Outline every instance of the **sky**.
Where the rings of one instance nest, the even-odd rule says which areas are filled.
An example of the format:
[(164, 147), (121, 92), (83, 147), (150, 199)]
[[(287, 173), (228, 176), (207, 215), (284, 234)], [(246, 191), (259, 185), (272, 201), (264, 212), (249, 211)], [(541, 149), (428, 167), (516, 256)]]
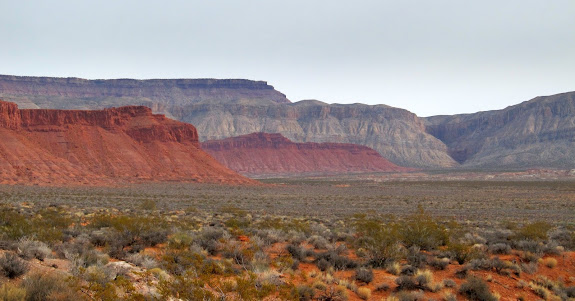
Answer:
[(465, 113), (504, 108), (538, 96), (575, 91), (575, 0), (484, 0), (480, 1), (442, 0), (350, 1), (328, 0), (256, 0), (162, 1), (102, 0), (96, 1), (32, 0), (22, 1), (0, 0), (0, 74), (32, 76), (77, 77), (91, 79), (134, 78), (241, 78), (266, 81), (293, 101), (316, 99), (330, 103), (350, 103), (385, 104), (406, 109), (420, 116)]

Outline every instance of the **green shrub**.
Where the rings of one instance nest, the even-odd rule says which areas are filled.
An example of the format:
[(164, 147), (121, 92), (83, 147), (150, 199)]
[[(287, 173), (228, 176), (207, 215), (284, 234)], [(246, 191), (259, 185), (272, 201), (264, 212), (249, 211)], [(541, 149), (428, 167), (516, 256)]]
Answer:
[(449, 236), (446, 228), (437, 222), (420, 207), (418, 213), (415, 214), (409, 217), (404, 221), (396, 225), (398, 231), (399, 237), (407, 249), (413, 246), (417, 246), (424, 250), (432, 250), (438, 248), (436, 247), (447, 245), (449, 242)]
[(553, 226), (546, 222), (542, 221), (539, 221), (527, 224), (517, 230), (515, 234), (515, 240), (532, 240), (536, 241), (543, 240), (547, 239), (547, 233)]
[(376, 267), (384, 267), (400, 259), (403, 255), (402, 248), (400, 244), (396, 229), (394, 227), (388, 226), (375, 219), (369, 219), (362, 217), (355, 222), (355, 227), (358, 238), (354, 242), (355, 248), (364, 250), (365, 256), (369, 265)]

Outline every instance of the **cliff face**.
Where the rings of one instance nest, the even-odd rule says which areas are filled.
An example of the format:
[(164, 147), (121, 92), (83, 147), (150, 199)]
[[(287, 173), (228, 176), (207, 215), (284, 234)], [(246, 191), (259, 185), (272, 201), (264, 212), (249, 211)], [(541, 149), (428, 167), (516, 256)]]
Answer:
[(448, 155), (446, 146), (439, 140), (425, 132), (425, 125), (416, 115), (405, 110), (382, 105), (372, 106), (360, 104), (340, 105), (331, 105), (316, 101), (302, 101), (293, 104), (279, 105), (193, 104), (171, 110), (172, 115), (181, 120), (185, 120), (196, 125), (200, 134), (200, 141), (220, 139), (257, 132), (280, 133), (294, 142), (326, 142), (358, 144), (370, 147), (395, 164), (413, 167), (450, 167), (456, 165), (455, 161)]
[(165, 79), (142, 80), (124, 79), (102, 80), (89, 80), (73, 78), (25, 77), (0, 75), (0, 99), (16, 103), (23, 108), (85, 109), (100, 109), (106, 107), (129, 105), (145, 105), (149, 106), (168, 105), (178, 105), (208, 101), (221, 101), (237, 103), (251, 102), (290, 103), (287, 98), (265, 82), (239, 79)]
[(0, 97), (13, 101), (26, 108), (93, 109), (127, 105), (144, 105), (171, 118), (195, 124), (199, 131), (201, 141), (227, 138), (256, 132), (279, 133), (296, 142), (331, 142), (361, 144), (377, 150), (382, 156), (399, 165), (417, 167), (450, 167), (458, 164), (447, 154), (447, 148), (442, 142), (425, 132), (425, 127), (421, 119), (408, 111), (382, 105), (372, 106), (358, 104), (348, 105), (330, 105), (317, 101), (303, 101), (293, 104), (281, 94), (265, 83), (243, 80), (182, 79), (178, 80), (86, 80), (74, 78), (49, 78), (0, 76)]
[(168, 119), (161, 115), (154, 115), (148, 107), (126, 107), (96, 111), (28, 110), (19, 110), (15, 104), (0, 102), (0, 183), (49, 184), (89, 184), (146, 181), (165, 181), (172, 180), (202, 182), (235, 183), (250, 183), (253, 182), (224, 167), (199, 148), (197, 131), (192, 125)]
[(575, 92), (542, 97), (538, 97), (531, 100), (502, 110), (481, 112), (473, 114), (446, 116), (438, 116), (425, 118), (427, 131), (445, 143), (449, 148), (449, 152), (454, 158), (465, 166), (472, 167), (509, 167), (513, 168), (540, 167), (575, 168)]
[(405, 171), (409, 169), (395, 165), (382, 157), (373, 149), (360, 145), (336, 143), (294, 143), (280, 134), (254, 133), (246, 135), (220, 140), (208, 141), (201, 144), (202, 148), (227, 167), (244, 175), (257, 177), (268, 176), (281, 176), (315, 174), (328, 174)]

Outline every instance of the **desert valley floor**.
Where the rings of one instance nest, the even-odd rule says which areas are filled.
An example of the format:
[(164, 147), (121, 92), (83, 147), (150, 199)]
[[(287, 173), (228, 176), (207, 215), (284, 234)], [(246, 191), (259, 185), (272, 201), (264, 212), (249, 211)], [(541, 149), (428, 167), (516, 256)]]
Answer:
[(60, 187), (0, 185), (0, 250), (0, 295), (2, 300), (406, 300), (572, 300), (575, 296), (575, 224), (575, 181), (569, 177), (558, 179), (520, 179), (488, 180), (476, 178), (453, 180), (451, 176), (429, 174), (402, 181), (385, 176), (368, 179), (364, 176), (340, 178), (265, 179), (256, 185), (229, 185), (178, 183), (153, 183), (120, 185), (113, 187), (86, 186)]

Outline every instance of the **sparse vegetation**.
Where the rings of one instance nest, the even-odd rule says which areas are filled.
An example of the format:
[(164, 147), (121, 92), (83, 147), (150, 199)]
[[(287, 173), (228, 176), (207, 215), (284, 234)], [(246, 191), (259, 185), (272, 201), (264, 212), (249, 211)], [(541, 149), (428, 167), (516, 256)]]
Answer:
[[(0, 289), (0, 299), (20, 300), (25, 296), (54, 300), (112, 299), (145, 300), (179, 298), (214, 300), (228, 299), (259, 300), (273, 298), (284, 300), (347, 300), (350, 296), (367, 300), (421, 300), (433, 291), (446, 300), (455, 300), (455, 292), (474, 300), (496, 300), (496, 285), (503, 277), (525, 279), (512, 286), (524, 295), (552, 298), (573, 298), (575, 290), (567, 279), (543, 278), (537, 272), (547, 273), (562, 266), (574, 235), (574, 228), (560, 219), (554, 224), (537, 222), (543, 215), (522, 222), (524, 216), (509, 209), (505, 219), (482, 221), (481, 217), (462, 214), (463, 220), (454, 221), (440, 211), (460, 201), (448, 198), (439, 205), (414, 210), (415, 204), (424, 205), (438, 198), (420, 192), (405, 197), (381, 196), (389, 191), (373, 190), (368, 184), (353, 192), (342, 190), (340, 196), (331, 195), (329, 203), (321, 198), (331, 184), (307, 182), (299, 185), (310, 189), (294, 191), (292, 187), (236, 187), (194, 186), (191, 191), (184, 185), (147, 187), (143, 189), (123, 188), (91, 188), (84, 191), (78, 188), (21, 188), (25, 192), (0, 186), (0, 252), (0, 268), (5, 281)], [(319, 214), (298, 208), (303, 202), (328, 208)], [(465, 210), (476, 211), (473, 206), (487, 206), (472, 200), (461, 203)], [(29, 266), (51, 270), (45, 273), (28, 272)], [(509, 206), (488, 196), (481, 196), (501, 206)], [(331, 209), (332, 202), (339, 203), (342, 210)], [(392, 183), (392, 187), (409, 188), (401, 183)], [(303, 199), (296, 201), (291, 195), (292, 191)], [(468, 189), (478, 183), (462, 183)], [(559, 202), (565, 209), (573, 205)], [(352, 201), (354, 206), (341, 206)], [(31, 202), (32, 198), (47, 202)], [(449, 275), (443, 280), (437, 275)], [(481, 273), (482, 279), (472, 277)]]

